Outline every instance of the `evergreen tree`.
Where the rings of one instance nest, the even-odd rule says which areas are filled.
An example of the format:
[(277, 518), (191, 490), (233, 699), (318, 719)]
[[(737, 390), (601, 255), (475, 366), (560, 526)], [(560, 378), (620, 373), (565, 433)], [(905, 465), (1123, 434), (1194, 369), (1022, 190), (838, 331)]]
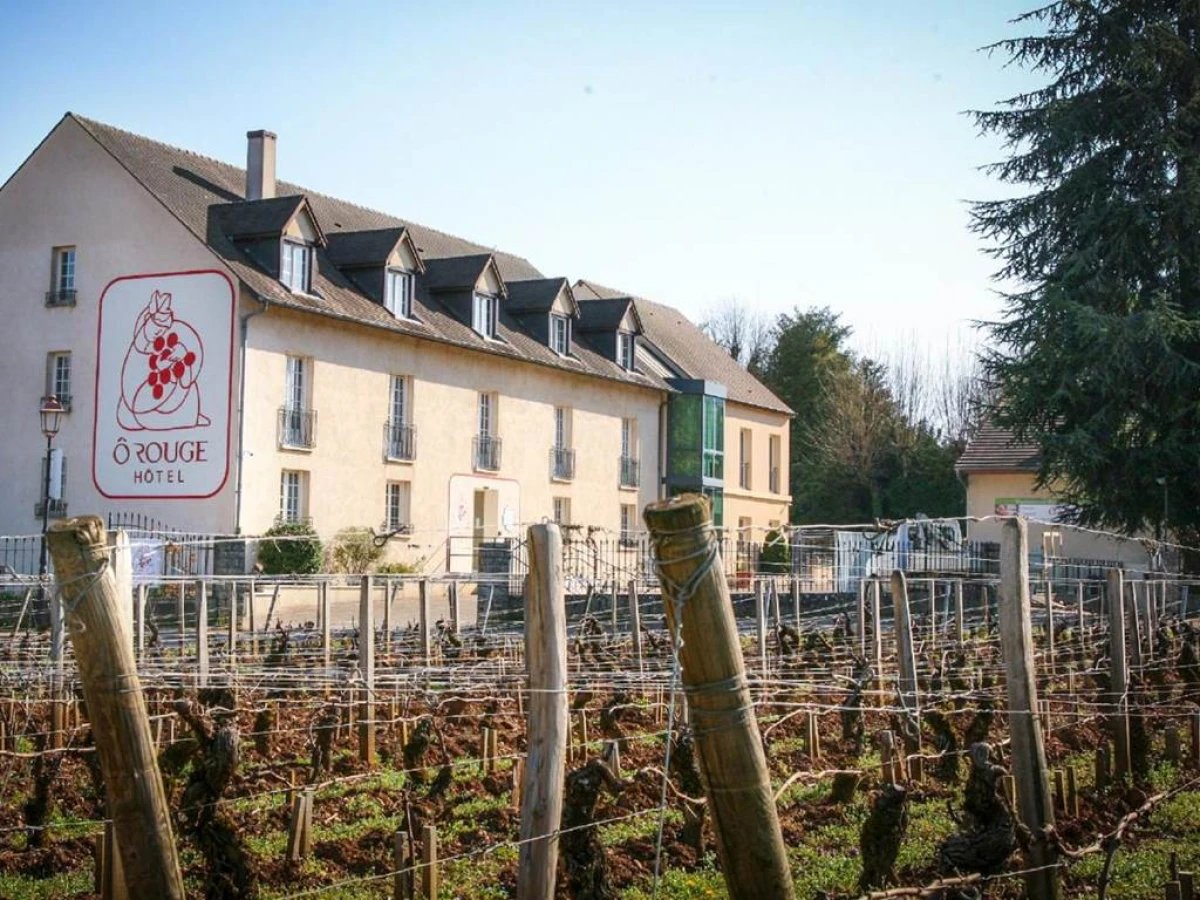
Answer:
[[(1200, 517), (1200, 325), (1200, 0), (1060, 0), (1019, 18), (1034, 34), (993, 45), (1013, 63), (1047, 75), (1049, 84), (973, 115), (983, 131), (1003, 136), (1010, 155), (991, 171), (1020, 190), (1012, 198), (974, 204), (973, 229), (990, 242), (1001, 264), (997, 278), (1017, 286), (1006, 295), (1006, 315), (990, 328), (997, 347), (987, 360), (988, 372), (1001, 391), (991, 417), (1042, 448), (1040, 481), (1060, 492), (1078, 522), (1130, 531), (1152, 526), (1194, 535)], [(1169, 493), (1169, 521), (1164, 521), (1164, 490)]]

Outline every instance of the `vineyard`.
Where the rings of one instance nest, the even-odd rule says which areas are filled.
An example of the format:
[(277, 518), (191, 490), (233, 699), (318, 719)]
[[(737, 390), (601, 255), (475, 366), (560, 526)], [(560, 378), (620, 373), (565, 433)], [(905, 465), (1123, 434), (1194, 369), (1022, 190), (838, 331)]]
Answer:
[[(549, 591), (565, 626), (565, 670), (556, 688), (539, 687), (545, 628), (533, 596), (497, 594), (490, 582), (395, 576), (314, 579), (309, 609), (262, 616), (277, 588), (267, 579), (164, 580), (132, 589), (123, 639), (132, 650), (188, 897), (510, 897), (516, 894), (523, 864), (549, 846), (560, 898), (721, 897), (747, 861), (722, 849), (759, 838), (756, 824), (723, 819), (722, 773), (711, 755), (717, 741), (741, 730), (754, 735), (779, 831), (788, 879), (797, 897), (1072, 896), (1190, 900), (1200, 855), (1200, 637), (1189, 619), (1187, 583), (1155, 573), (1114, 569), (1092, 578), (1029, 571), (1029, 551), (1016, 524), (1007, 530), (998, 571), (860, 578), (848, 593), (801, 594), (793, 578), (758, 575), (747, 585), (721, 573), (720, 554), (676, 561), (653, 582), (610, 570), (580, 592)], [(71, 580), (61, 566), (55, 596), (67, 613), (46, 624), (30, 611), (26, 586), (4, 593), (0, 620), (20, 621), (0, 648), (0, 898), (126, 897), (112, 798), (83, 697), (86, 606), (97, 578)], [(691, 631), (707, 591), (736, 626), (736, 672), (727, 685), (695, 687), (689, 669), (707, 633)], [(556, 790), (562, 813), (548, 830), (522, 829), (523, 799)], [(329, 612), (334, 591), (357, 591), (360, 616), (348, 627)], [(565, 778), (547, 778), (542, 747), (548, 736), (565, 744)], [(539, 717), (553, 703), (565, 704), (567, 729), (543, 731)], [(726, 689), (751, 703), (718, 710), (713, 696)]]

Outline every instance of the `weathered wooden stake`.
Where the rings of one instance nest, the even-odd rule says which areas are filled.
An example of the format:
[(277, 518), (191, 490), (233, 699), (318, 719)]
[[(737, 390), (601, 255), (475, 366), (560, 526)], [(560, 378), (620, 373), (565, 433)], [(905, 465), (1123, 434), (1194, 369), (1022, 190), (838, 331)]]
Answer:
[(136, 658), (140, 661), (144, 658), (145, 650), (145, 623), (147, 599), (147, 585), (143, 583), (138, 585), (135, 607), (136, 651)]
[(460, 631), (460, 614), (457, 585), (457, 581), (450, 581), (447, 587), (448, 594), (449, 622), (451, 631), (454, 635), (458, 635)]
[(527, 709), (528, 756), (522, 788), (521, 819), (517, 895), (524, 900), (552, 900), (555, 891), (558, 844), (557, 831), (561, 821), (566, 745), (570, 728), (567, 701), (567, 652), (565, 599), (562, 566), (562, 536), (557, 524), (540, 524), (529, 528), (529, 573), (527, 579), (525, 644), (530, 694)]
[(414, 900), (414, 882), (412, 869), (414, 860), (409, 834), (406, 830), (400, 829), (394, 836), (393, 866), (395, 873), (393, 881), (393, 900)]
[(322, 632), (322, 644), (323, 678), (326, 694), (330, 693), (332, 677), (332, 629), (328, 588), (328, 583), (324, 580), (319, 583), (318, 603)]
[(375, 662), (372, 599), (373, 590), (372, 577), (364, 574), (360, 582), (359, 632), (358, 649), (358, 674), (360, 682), (361, 700), (358, 728), (359, 759), (369, 765), (375, 763)]
[(760, 670), (762, 677), (766, 678), (768, 671), (767, 642), (767, 618), (765, 584), (762, 579), (755, 579), (754, 587), (755, 597), (756, 631)]
[(431, 659), (431, 624), (429, 586), (428, 579), (421, 579), (418, 585), (419, 619), (419, 630), (423, 665), (429, 666)]
[(859, 656), (866, 657), (866, 582), (860, 579), (857, 585), (856, 626), (856, 636)]
[(891, 577), (891, 586), (894, 608), (894, 616), (897, 644), (897, 655), (900, 672), (899, 683), (899, 692), (902, 707), (914, 717), (914, 721), (919, 721), (920, 711), (917, 676), (906, 577), (902, 571), (896, 570)]
[(422, 828), (421, 879), (422, 893), (424, 900), (438, 900), (439, 884), (437, 830), (435, 825), (425, 824)]
[(631, 579), (628, 583), (628, 596), (630, 611), (630, 623), (633, 651), (639, 674), (644, 673), (643, 645), (640, 617), (640, 609), (636, 581)]
[(801, 612), (801, 603), (800, 580), (798, 576), (793, 575), (790, 582), (790, 593), (793, 610), (794, 623), (796, 631), (799, 633), (802, 627)]
[(1060, 881), (1057, 869), (1057, 850), (1044, 838), (1044, 829), (1053, 826), (1054, 820), (1042, 734), (1033, 714), (1037, 707), (1037, 690), (1035, 677), (1029, 587), (1027, 524), (1022, 518), (1005, 519), (1002, 532), (1000, 605), (1001, 639), (1006, 675), (1013, 768), (1019, 800), (1020, 819), (1033, 835), (1027, 855), (1030, 871), (1024, 876), (1030, 900), (1058, 900)]
[(964, 588), (962, 579), (954, 580), (953, 591), (954, 589), (955, 629), (956, 643), (961, 648), (964, 642)]
[(70, 632), (106, 790), (107, 810), (113, 822), (127, 887), (133, 896), (184, 900), (183, 884), (170, 823), (170, 817), (150, 730), (145, 699), (138, 679), (130, 635), (124, 630), (122, 609), (130, 606), (131, 598), (117, 596), (112, 573), (105, 568), (108, 555), (103, 521), (95, 517), (82, 517), (54, 524), (49, 531), (48, 543), (64, 606), (70, 610)]
[(712, 813), (713, 829), (727, 887), (732, 900), (767, 897), (792, 900), (794, 892), (763, 749), (753, 710), (734, 614), (712, 526), (709, 502), (699, 495), (685, 495), (649, 505), (644, 514), (662, 577), (664, 609), (672, 634), (680, 634), (682, 678), (695, 730), (695, 745)]
[(203, 580), (199, 580), (196, 585), (197, 609), (196, 641), (197, 649), (197, 685), (201, 688), (209, 687), (209, 657), (208, 634), (208, 598), (207, 583)]
[(1111, 776), (1110, 753), (1108, 742), (1103, 742), (1096, 748), (1094, 782), (1097, 791), (1106, 789), (1110, 782)]
[[(878, 578), (871, 580), (871, 596), (874, 654), (874, 676), (878, 684), (883, 677), (883, 634), (881, 612), (881, 584)], [(882, 692), (879, 695), (881, 703), (883, 702)]]
[(1115, 766), (1115, 776), (1119, 781), (1128, 778), (1131, 770), (1130, 751), (1130, 733), (1128, 699), (1128, 667), (1126, 659), (1126, 606), (1122, 571), (1116, 568), (1110, 568), (1107, 573), (1107, 591), (1109, 602), (1110, 670), (1110, 716), (1113, 731)]
[(1078, 818), (1080, 813), (1077, 774), (1075, 767), (1071, 766), (1066, 770), (1067, 780), (1067, 803), (1066, 814), (1072, 818)]
[(130, 900), (124, 876), (118, 844), (113, 823), (111, 821), (105, 823), (103, 834), (99, 838), (99, 850), (98, 857), (99, 881), (98, 890), (101, 900)]

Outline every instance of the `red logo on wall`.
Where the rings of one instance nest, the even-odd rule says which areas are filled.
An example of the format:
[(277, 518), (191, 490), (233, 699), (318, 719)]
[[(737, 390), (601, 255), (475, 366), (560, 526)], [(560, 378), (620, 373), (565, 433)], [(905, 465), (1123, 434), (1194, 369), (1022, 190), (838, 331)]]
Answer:
[(199, 499), (213, 496), (224, 486), (228, 472), (231, 419), (233, 332), (236, 300), (232, 283), (221, 271), (203, 271), (126, 276), (112, 281), (100, 299), (96, 376), (96, 400), (93, 453), (93, 480), (105, 497), (125, 499)]
[(121, 374), (121, 400), (117, 412), (118, 423), (126, 431), (172, 431), (209, 425), (210, 421), (201, 410), (201, 397), (198, 376), (203, 366), (203, 341), (192, 326), (175, 317), (170, 293), (155, 290), (148, 304), (139, 314)]

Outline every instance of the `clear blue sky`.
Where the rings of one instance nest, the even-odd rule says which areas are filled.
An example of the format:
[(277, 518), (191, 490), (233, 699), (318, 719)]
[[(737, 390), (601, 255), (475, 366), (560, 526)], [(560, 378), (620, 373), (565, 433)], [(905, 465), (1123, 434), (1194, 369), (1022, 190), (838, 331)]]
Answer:
[(127, 5), (10, 3), (1, 30), (0, 181), (7, 177), (67, 109), (215, 157), (244, 164), (246, 129), (265, 127), (278, 133), (280, 177), (528, 257), (547, 274), (589, 278), (678, 306), (694, 317), (733, 295), (768, 313), (826, 303), (875, 345), (914, 333), (934, 345), (966, 320), (997, 315), (988, 275), (994, 266), (968, 231), (964, 199), (992, 196), (1002, 189), (976, 170), (1002, 152), (994, 140), (979, 138), (962, 110), (993, 104), (1034, 82), (976, 49), (1013, 31), (1007, 21), (1033, 0), (869, 0), (781, 4), (527, 3), (316, 4), (234, 3)]

